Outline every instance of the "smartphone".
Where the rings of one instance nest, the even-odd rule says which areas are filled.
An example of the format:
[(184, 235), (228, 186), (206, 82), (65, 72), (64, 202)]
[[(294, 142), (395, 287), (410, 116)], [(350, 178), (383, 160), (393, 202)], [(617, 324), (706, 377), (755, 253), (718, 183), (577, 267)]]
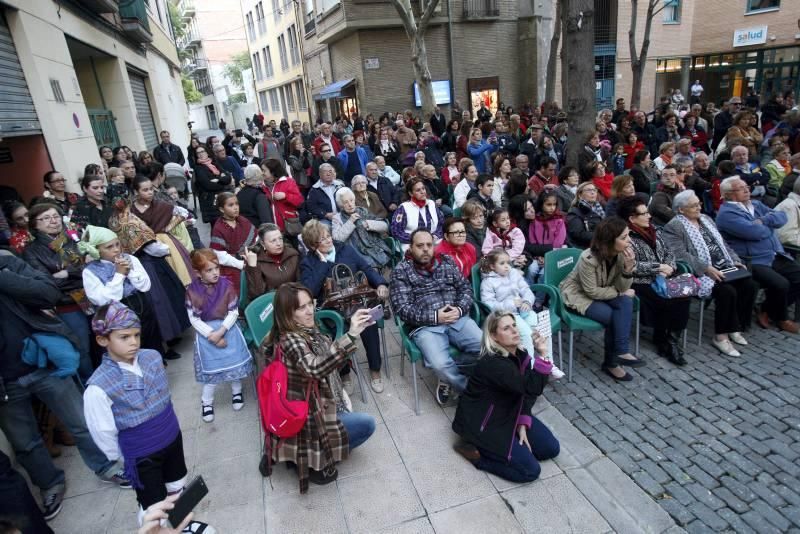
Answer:
[(377, 322), (382, 319), (383, 319), (384, 315), (383, 305), (380, 304), (369, 310), (369, 314), (373, 322)]
[(725, 268), (727, 269), (723, 269), (719, 272), (725, 273), (728, 273), (737, 271), (738, 269), (738, 267), (733, 266), (735, 267)]
[(243, 130), (241, 129), (237, 129), (236, 128), (235, 133), (237, 137), (242, 137), (243, 135)]
[(174, 504), (174, 508), (168, 512), (168, 520), (172, 527), (175, 529), (208, 493), (208, 489), (202, 476), (197, 476), (184, 490)]

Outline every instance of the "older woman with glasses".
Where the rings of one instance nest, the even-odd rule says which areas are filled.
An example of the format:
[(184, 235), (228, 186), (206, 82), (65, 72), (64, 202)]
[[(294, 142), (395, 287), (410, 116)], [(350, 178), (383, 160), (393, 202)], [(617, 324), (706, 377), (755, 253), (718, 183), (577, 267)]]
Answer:
[(351, 182), (351, 187), (355, 197), (355, 203), (357, 207), (366, 209), (369, 214), (379, 219), (388, 219), (389, 214), (385, 206), (376, 192), (368, 189), (368, 181), (366, 177), (362, 175), (355, 175)]
[(386, 234), (389, 228), (387, 222), (369, 214), (366, 209), (356, 206), (355, 195), (350, 188), (342, 187), (335, 192), (335, 199), (339, 210), (332, 218), (332, 234), (335, 241), (350, 244), (375, 268), (379, 270), (390, 265), (391, 261), (391, 249), (383, 240), (382, 236)]
[(596, 227), (605, 216), (605, 210), (597, 199), (598, 195), (597, 187), (591, 182), (584, 182), (578, 186), (572, 205), (566, 216), (568, 243), (573, 247), (585, 249), (590, 245)]
[(464, 219), (452, 217), (454, 218), (447, 218), (444, 223), (444, 239), (439, 243), (435, 249), (435, 255), (446, 254), (452, 258), (465, 278), (469, 280), (471, 276), (471, 271), (477, 260), (477, 252), (475, 247), (471, 243), (467, 242), (467, 231)]
[(757, 286), (750, 276), (727, 281), (723, 271), (734, 267), (745, 268), (737, 253), (725, 242), (711, 218), (701, 213), (702, 202), (693, 191), (687, 190), (675, 196), (673, 206), (676, 216), (663, 227), (663, 239), (678, 261), (688, 264), (692, 272), (701, 282), (700, 297), (711, 298), (715, 301), (715, 334), (712, 344), (723, 353), (730, 356), (740, 355), (730, 342), (745, 346), (747, 342), (741, 333), (749, 327), (754, 306)]

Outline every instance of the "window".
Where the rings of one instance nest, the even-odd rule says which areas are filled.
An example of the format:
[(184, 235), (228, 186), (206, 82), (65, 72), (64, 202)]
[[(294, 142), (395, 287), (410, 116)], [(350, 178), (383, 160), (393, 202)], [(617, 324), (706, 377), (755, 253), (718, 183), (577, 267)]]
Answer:
[(780, 9), (780, 0), (747, 0), (746, 13), (751, 13), (764, 11), (771, 10), (775, 10)]
[(282, 70), (286, 71), (289, 67), (287, 55), (286, 43), (285, 36), (282, 34), (278, 36), (278, 41), (280, 61)]
[(286, 95), (287, 107), (287, 111), (291, 112), (295, 111), (295, 101), (292, 86), (294, 84), (290, 84), (285, 86), (284, 87)]
[(259, 35), (263, 35), (266, 31), (266, 24), (264, 12), (263, 8), (263, 4), (260, 0), (256, 6), (256, 16), (258, 21), (258, 25)]
[(269, 89), (270, 102), (271, 106), (273, 112), (280, 112), (281, 108), (279, 103), (278, 90), (276, 89)]
[(663, 24), (680, 24), (681, 5), (680, 0), (664, 0), (663, 19)]
[(279, 0), (272, 0), (272, 8), (274, 21), (277, 23), (280, 19), (282, 14), (279, 4)]
[(263, 75), (262, 66), (259, 52), (252, 55), (252, 59), (255, 71), (256, 80), (263, 80)]
[(308, 110), (307, 105), (305, 90), (304, 86), (301, 80), (300, 81), (295, 82), (295, 88), (297, 95), (299, 110), (304, 111)]
[(255, 28), (254, 24), (253, 13), (251, 12), (246, 15), (247, 30), (249, 39), (251, 41), (255, 40)]
[(265, 76), (268, 80), (274, 76), (273, 62), (272, 64), (270, 48), (268, 45), (267, 47), (263, 48), (263, 53), (265, 68)]
[(300, 55), (298, 42), (297, 37), (297, 33), (295, 25), (291, 25), (288, 30), (288, 36), (290, 53), (292, 65), (295, 66), (300, 63)]
[(262, 91), (260, 92), (259, 93), (259, 101), (262, 113), (266, 113), (269, 112), (269, 107), (267, 97), (267, 91)]
[(340, 0), (319, 0), (319, 14), (324, 14), (325, 13), (334, 7), (340, 5)]

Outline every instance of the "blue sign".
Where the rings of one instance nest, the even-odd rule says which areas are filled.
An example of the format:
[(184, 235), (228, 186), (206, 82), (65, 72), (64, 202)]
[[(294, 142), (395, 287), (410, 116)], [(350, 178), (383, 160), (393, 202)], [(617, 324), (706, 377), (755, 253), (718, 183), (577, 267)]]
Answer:
[[(440, 81), (432, 81), (435, 102), (437, 105), (446, 104), (450, 104), (451, 100), (450, 89), (450, 84), (449, 80), (444, 80)], [(422, 107), (421, 99), (417, 83), (414, 81), (414, 89), (415, 107)]]

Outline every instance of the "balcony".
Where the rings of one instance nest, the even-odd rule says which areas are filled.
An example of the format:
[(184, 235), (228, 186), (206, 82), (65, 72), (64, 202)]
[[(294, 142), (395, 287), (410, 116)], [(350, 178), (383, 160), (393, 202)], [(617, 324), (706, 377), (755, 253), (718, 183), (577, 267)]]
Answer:
[(201, 44), (201, 40), (197, 32), (192, 29), (187, 33), (176, 41), (177, 46), (181, 49), (184, 49), (193, 46), (197, 46)]
[(186, 20), (190, 19), (196, 14), (194, 2), (193, 0), (181, 0), (178, 4), (178, 9), (181, 14), (181, 17)]
[(186, 60), (185, 60), (182, 66), (182, 70), (187, 76), (194, 77), (198, 76), (202, 71), (208, 71), (208, 61), (203, 58), (191, 58)]
[(114, 13), (119, 9), (117, 0), (81, 0), (80, 3), (87, 8), (97, 14)]
[(119, 11), (123, 33), (134, 41), (141, 43), (147, 43), (152, 42), (153, 37), (150, 31), (147, 11), (145, 5), (144, 0), (121, 0), (119, 7)]
[(463, 18), (466, 20), (480, 20), (491, 19), (499, 17), (499, 9), (497, 0), (464, 0), (463, 9)]

